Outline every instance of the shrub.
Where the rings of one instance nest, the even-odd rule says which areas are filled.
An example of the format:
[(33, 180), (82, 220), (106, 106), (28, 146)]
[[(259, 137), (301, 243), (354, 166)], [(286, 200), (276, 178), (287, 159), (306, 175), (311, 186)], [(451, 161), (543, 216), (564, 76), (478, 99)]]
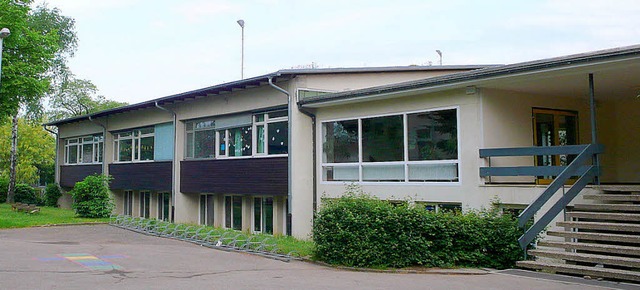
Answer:
[(6, 202), (8, 187), (9, 182), (8, 178), (0, 176), (0, 203), (2, 203)]
[(43, 201), (37, 194), (35, 189), (29, 185), (25, 184), (16, 184), (14, 199), (15, 202), (25, 203), (26, 204), (30, 204), (43, 205)]
[(459, 266), (505, 268), (513, 267), (516, 261), (524, 258), (517, 241), (521, 233), (517, 226), (517, 221), (511, 216), (499, 214), (495, 211), (479, 211), (462, 214), (450, 212), (436, 213), (404, 204), (399, 206), (359, 193), (350, 192), (339, 198), (331, 200), (326, 200), (316, 217), (313, 230), (313, 237), (316, 244), (314, 258), (333, 264), (362, 267), (404, 267), (418, 265), (433, 267), (446, 267)]
[(62, 193), (59, 186), (55, 183), (51, 183), (46, 186), (45, 193), (45, 198), (44, 196), (46, 206), (54, 207), (58, 207), (58, 200), (62, 195)]
[(73, 198), (73, 202), (72, 206), (78, 216), (90, 218), (102, 218), (109, 217), (115, 205), (114, 204), (110, 197), (108, 184), (111, 179), (109, 176), (95, 174), (97, 175), (87, 176), (83, 181), (76, 183), (72, 191), (70, 192)]

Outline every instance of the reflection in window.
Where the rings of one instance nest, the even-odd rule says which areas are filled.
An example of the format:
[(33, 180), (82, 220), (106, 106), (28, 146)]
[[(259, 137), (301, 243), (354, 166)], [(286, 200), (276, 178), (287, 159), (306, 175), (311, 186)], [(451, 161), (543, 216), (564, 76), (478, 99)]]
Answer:
[(350, 120), (346, 121), (342, 121), (328, 122), (323, 124), (324, 150), (323, 161), (327, 163), (339, 163), (358, 162), (358, 120)]
[(251, 137), (252, 135), (250, 125), (249, 126), (231, 129), (228, 130), (229, 135), (228, 142), (228, 156), (252, 156), (252, 141)]
[(450, 160), (458, 158), (457, 143), (457, 122), (456, 109), (448, 110), (410, 114), (407, 115), (408, 123), (408, 149), (410, 161), (429, 160)]
[(403, 144), (403, 119), (401, 114), (396, 116), (392, 116), (372, 118), (362, 120), (362, 146), (363, 162), (401, 161), (404, 159)]

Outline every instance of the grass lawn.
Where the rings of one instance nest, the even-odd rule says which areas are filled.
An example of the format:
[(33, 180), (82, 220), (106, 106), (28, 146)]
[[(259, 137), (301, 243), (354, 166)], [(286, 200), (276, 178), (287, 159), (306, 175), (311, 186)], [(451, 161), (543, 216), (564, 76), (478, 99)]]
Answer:
[(100, 219), (80, 218), (75, 216), (74, 210), (63, 209), (50, 207), (40, 207), (41, 209), (40, 213), (31, 214), (20, 212), (12, 211), (10, 204), (0, 203), (0, 229), (7, 228), (21, 228), (26, 227), (59, 224), (71, 224), (95, 222), (108, 222), (109, 218)]

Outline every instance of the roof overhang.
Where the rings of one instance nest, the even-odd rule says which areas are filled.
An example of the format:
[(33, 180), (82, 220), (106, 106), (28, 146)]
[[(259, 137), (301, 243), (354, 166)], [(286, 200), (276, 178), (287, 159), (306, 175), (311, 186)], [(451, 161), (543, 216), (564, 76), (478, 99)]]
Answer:
[(307, 108), (319, 108), (359, 102), (392, 98), (457, 89), (473, 86), (479, 88), (486, 88), (513, 91), (518, 91), (531, 94), (545, 94), (560, 97), (581, 97), (588, 94), (588, 74), (593, 73), (596, 79), (596, 94), (605, 94), (609, 97), (622, 98), (631, 96), (636, 97), (640, 88), (640, 46), (632, 46), (568, 56), (482, 69), (396, 84), (337, 93), (327, 94), (298, 101), (298, 105)]

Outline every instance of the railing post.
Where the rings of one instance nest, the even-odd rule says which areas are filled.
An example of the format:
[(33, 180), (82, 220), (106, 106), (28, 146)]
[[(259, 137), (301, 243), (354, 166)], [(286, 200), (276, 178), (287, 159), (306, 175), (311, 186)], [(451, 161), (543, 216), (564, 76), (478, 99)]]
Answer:
[[(597, 127), (596, 112), (595, 95), (594, 80), (593, 73), (589, 73), (588, 77), (589, 81), (589, 98), (590, 104), (591, 126), (591, 137), (592, 144), (597, 144)], [(593, 155), (593, 165), (599, 168), (599, 157), (597, 153)], [(595, 185), (599, 185), (600, 183), (599, 177), (600, 176), (596, 175), (593, 180)]]

